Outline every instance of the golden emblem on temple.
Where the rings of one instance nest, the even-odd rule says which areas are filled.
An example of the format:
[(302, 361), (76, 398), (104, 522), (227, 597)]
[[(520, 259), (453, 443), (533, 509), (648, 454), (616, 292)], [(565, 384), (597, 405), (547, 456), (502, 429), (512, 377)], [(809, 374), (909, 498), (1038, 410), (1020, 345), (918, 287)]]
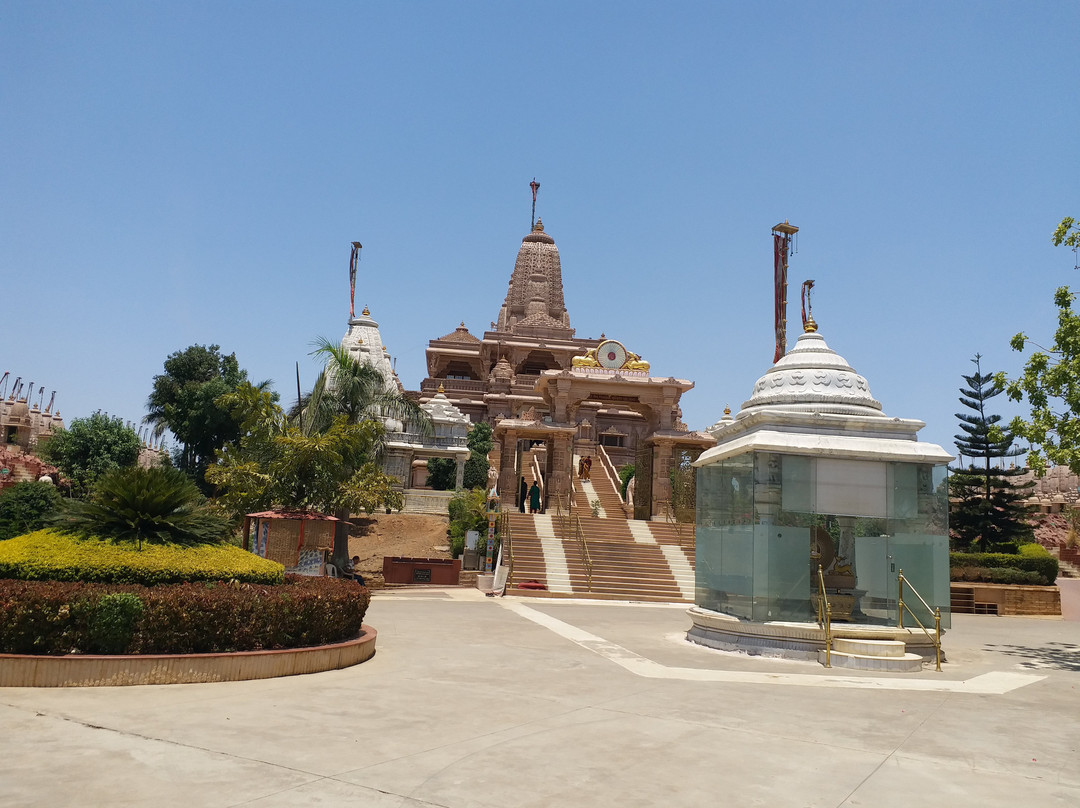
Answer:
[(584, 355), (573, 357), (571, 362), (573, 367), (598, 367), (611, 370), (629, 370), (646, 371), (650, 370), (650, 364), (637, 354), (627, 350), (622, 344), (615, 340), (605, 339), (595, 348), (588, 349)]

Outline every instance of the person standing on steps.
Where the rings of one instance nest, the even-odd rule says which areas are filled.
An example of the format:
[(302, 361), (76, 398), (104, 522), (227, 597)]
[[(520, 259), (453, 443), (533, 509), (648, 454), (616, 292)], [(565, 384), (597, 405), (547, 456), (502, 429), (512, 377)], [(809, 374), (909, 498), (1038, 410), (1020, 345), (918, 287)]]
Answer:
[(585, 481), (591, 481), (591, 471), (592, 461), (591, 456), (586, 456), (582, 462), (583, 471), (582, 478)]
[(523, 475), (520, 479), (520, 483), (518, 501), (519, 510), (522, 514), (526, 512), (526, 504), (529, 493), (529, 489), (524, 477)]
[(535, 479), (529, 491), (529, 503), (530, 513), (539, 513), (541, 505), (540, 500), (540, 489)]

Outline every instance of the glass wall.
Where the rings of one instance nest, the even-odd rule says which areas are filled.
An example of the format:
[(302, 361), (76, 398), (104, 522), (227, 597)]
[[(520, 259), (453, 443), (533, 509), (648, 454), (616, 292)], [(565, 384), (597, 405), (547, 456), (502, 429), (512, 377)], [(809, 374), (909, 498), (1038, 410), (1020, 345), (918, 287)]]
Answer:
[[(699, 606), (753, 621), (815, 621), (818, 569), (821, 565), (834, 620), (895, 625), (897, 618), (898, 574), (900, 570), (932, 608), (941, 608), (943, 627), (949, 627), (949, 586), (946, 467), (922, 464), (807, 457), (755, 451), (697, 469), (697, 602)], [(924, 625), (932, 626), (934, 616), (907, 590), (904, 599)]]

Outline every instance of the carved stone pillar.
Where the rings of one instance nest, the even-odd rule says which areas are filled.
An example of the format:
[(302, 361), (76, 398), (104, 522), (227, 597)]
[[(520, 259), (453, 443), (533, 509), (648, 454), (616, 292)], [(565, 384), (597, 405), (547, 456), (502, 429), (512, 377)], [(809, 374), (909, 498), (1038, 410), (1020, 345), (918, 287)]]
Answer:
[(679, 395), (679, 389), (665, 386), (663, 389), (663, 400), (662, 404), (659, 408), (659, 427), (663, 430), (668, 430), (672, 429), (675, 421), (674, 414)]
[(501, 437), (500, 472), (498, 486), (500, 494), (500, 501), (504, 507), (513, 507), (518, 490), (518, 484), (516, 467), (517, 431), (506, 430)]
[(672, 491), (670, 479), (670, 473), (673, 461), (673, 441), (663, 439), (655, 441), (653, 449), (654, 453), (653, 468), (653, 495), (652, 514), (657, 513), (657, 503), (662, 502), (670, 503), (672, 496)]
[(463, 478), (465, 463), (463, 456), (458, 456), (456, 462), (455, 490), (460, 490), (463, 486)]
[(551, 470), (549, 488), (551, 493), (564, 496), (569, 492), (571, 485), (572, 446), (573, 440), (573, 435), (569, 433), (560, 433), (551, 441), (552, 447)]

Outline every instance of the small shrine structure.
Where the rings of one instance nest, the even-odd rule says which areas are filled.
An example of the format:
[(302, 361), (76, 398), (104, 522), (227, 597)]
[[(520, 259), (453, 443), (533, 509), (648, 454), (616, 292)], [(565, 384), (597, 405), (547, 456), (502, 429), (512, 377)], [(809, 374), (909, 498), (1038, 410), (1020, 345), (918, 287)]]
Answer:
[[(863, 628), (881, 640), (897, 623), (899, 570), (933, 608), (940, 608), (943, 628), (949, 625), (949, 585), (947, 465), (954, 458), (939, 446), (917, 440), (925, 422), (886, 416), (865, 379), (829, 347), (810, 316), (797, 343), (760, 378), (734, 419), (729, 412), (709, 430), (718, 443), (697, 458), (696, 594), (689, 639), (710, 646), (796, 655), (814, 654), (823, 644), (816, 627), (820, 568), (833, 620), (848, 631)], [(908, 606), (916, 606), (921, 623), (934, 627), (933, 613), (904, 598)]]

